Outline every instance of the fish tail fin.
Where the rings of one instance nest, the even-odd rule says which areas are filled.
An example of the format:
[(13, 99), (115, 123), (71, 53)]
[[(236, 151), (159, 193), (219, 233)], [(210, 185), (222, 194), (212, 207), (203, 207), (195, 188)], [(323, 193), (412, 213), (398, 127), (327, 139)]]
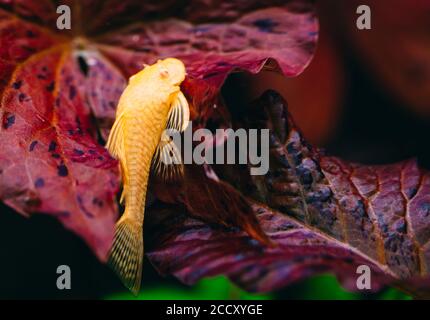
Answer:
[(126, 217), (120, 219), (117, 223), (115, 229), (115, 235), (109, 258), (109, 264), (118, 275), (125, 286), (135, 295), (137, 295), (140, 289), (142, 275), (143, 255), (143, 235), (142, 226), (132, 219)]

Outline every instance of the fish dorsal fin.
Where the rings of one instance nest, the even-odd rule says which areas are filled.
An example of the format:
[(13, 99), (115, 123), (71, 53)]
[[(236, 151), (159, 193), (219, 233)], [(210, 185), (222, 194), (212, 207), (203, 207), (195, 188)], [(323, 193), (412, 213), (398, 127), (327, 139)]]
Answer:
[(179, 179), (183, 177), (184, 170), (180, 152), (173, 140), (164, 130), (152, 160), (152, 167), (153, 173), (157, 176), (161, 177), (165, 181), (171, 181)]
[(176, 95), (172, 102), (168, 117), (167, 128), (177, 130), (181, 132), (185, 131), (188, 125), (190, 116), (189, 105), (183, 93), (180, 90)]
[(112, 156), (120, 160), (125, 159), (124, 140), (125, 118), (124, 113), (121, 113), (116, 119), (111, 129), (106, 145), (106, 147)]
[(127, 183), (126, 177), (128, 176), (126, 162), (124, 143), (125, 122), (125, 118), (124, 113), (121, 113), (116, 119), (112, 128), (109, 135), (106, 147), (112, 156), (120, 160), (121, 173), (123, 178), (123, 190), (120, 201), (123, 204), (125, 196), (128, 182)]

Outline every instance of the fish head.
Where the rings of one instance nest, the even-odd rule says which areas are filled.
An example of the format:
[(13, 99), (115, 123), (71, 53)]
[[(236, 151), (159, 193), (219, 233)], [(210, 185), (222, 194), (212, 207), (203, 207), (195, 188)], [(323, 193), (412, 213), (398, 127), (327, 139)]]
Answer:
[(174, 58), (168, 58), (163, 60), (159, 60), (156, 65), (159, 76), (163, 79), (167, 80), (171, 84), (175, 86), (179, 85), (184, 81), (186, 74), (186, 70), (184, 65), (182, 61), (178, 59)]

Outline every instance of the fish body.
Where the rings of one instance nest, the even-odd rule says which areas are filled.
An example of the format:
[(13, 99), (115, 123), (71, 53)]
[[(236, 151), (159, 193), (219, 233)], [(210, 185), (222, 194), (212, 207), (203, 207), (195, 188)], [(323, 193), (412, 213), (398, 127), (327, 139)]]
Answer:
[(115, 236), (109, 259), (110, 264), (118, 274), (125, 285), (135, 294), (139, 291), (141, 280), (143, 257), (143, 227), (145, 204), (148, 180), (152, 169), (164, 176), (180, 175), (182, 171), (175, 165), (165, 165), (162, 157), (171, 156), (179, 157), (178, 152), (172, 141), (164, 136), (164, 129), (169, 128), (184, 130), (188, 124), (189, 114), (188, 104), (180, 89), (180, 85), (185, 77), (185, 67), (181, 61), (173, 58), (168, 58), (146, 67), (131, 78), (118, 103), (115, 122), (111, 130), (106, 147), (112, 155), (119, 159), (123, 183), (123, 193), (120, 200), (125, 202), (125, 211), (116, 225)]

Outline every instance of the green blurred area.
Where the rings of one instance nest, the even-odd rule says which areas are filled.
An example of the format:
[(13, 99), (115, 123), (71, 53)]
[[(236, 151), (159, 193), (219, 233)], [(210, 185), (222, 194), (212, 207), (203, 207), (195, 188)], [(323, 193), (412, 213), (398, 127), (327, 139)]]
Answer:
[(248, 293), (242, 290), (229, 281), (226, 277), (221, 276), (202, 280), (192, 287), (178, 286), (172, 284), (160, 285), (142, 289), (140, 294), (136, 297), (127, 292), (123, 292), (107, 296), (105, 299), (112, 300), (198, 300), (222, 300), (237, 299), (250, 300), (273, 299), (301, 299), (324, 300), (361, 300), (365, 299), (380, 300), (410, 300), (411, 297), (393, 288), (387, 288), (378, 293), (366, 294), (348, 292), (341, 287), (335, 277), (330, 275), (320, 275), (293, 285), (284, 290), (268, 294), (254, 294)]
[(267, 294), (250, 294), (240, 289), (229, 281), (226, 277), (221, 276), (212, 278), (204, 279), (193, 286), (189, 287), (185, 287), (173, 285), (161, 285), (150, 288), (143, 288), (137, 298), (130, 293), (125, 292), (116, 294), (106, 297), (106, 299), (113, 300), (127, 300), (131, 299), (144, 300), (185, 300), (189, 299), (194, 300), (242, 299), (246, 300), (263, 299), (270, 299), (274, 298), (273, 295)]

